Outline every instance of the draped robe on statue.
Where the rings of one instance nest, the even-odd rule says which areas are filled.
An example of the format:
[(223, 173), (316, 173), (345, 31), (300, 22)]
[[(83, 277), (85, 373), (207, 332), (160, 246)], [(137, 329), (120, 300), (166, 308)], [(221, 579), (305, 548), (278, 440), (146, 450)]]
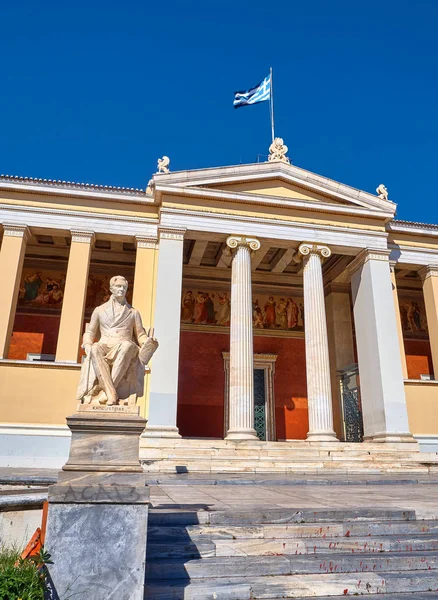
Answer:
[[(139, 312), (126, 302), (121, 304), (112, 298), (94, 310), (89, 324), (83, 336), (83, 346), (89, 344), (93, 345), (82, 366), (80, 382), (78, 388), (77, 399), (85, 403), (106, 399), (98, 380), (92, 357), (94, 352), (94, 360), (98, 362), (103, 360), (112, 367), (112, 375), (119, 400), (134, 403), (137, 397), (143, 394), (145, 368), (154, 350), (149, 348), (151, 340), (146, 333)], [(117, 372), (123, 373), (119, 381), (114, 381), (117, 376)], [(94, 343), (97, 338), (98, 342)]]

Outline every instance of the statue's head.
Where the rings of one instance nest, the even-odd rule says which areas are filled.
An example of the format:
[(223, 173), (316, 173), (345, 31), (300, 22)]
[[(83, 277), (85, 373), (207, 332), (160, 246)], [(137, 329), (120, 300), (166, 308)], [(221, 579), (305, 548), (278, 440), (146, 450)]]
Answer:
[(126, 279), (122, 276), (113, 276), (110, 281), (110, 290), (113, 296), (120, 298), (121, 297), (125, 297), (127, 292), (128, 287), (128, 283)]

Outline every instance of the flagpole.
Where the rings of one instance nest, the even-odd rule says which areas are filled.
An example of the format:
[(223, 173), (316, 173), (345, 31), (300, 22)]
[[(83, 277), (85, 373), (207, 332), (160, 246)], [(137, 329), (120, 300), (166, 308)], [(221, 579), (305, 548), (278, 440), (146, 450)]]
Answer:
[(273, 86), (273, 70), (271, 66), (270, 69), (270, 113), (271, 125), (272, 141), (273, 143), (275, 138), (274, 127), (274, 107)]

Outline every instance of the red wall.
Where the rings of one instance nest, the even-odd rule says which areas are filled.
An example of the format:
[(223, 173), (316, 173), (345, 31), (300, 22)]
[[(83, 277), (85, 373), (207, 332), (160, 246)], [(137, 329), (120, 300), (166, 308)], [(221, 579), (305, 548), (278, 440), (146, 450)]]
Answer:
[(404, 340), (406, 358), (408, 374), (408, 379), (420, 379), (420, 374), (429, 374), (433, 379), (433, 370), (430, 345), (429, 340)]
[(36, 315), (25, 315), (17, 313), (15, 319), (8, 358), (16, 360), (26, 360), (27, 353), (34, 353), (55, 354), (60, 322), (60, 316)]
[[(182, 436), (191, 437), (223, 437), (224, 403), (224, 387), (225, 377), (222, 351), (229, 351), (229, 335), (212, 333), (181, 332), (177, 423)], [(277, 439), (305, 439), (308, 429), (307, 399), (306, 384), (304, 339), (254, 336), (254, 353), (270, 353), (278, 355), (274, 378), (276, 414)]]

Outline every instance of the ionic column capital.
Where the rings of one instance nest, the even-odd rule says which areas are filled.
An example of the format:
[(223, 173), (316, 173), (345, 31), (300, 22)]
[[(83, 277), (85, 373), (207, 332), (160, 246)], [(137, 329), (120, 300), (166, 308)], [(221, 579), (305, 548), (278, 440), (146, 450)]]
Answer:
[(82, 243), (93, 244), (95, 240), (95, 235), (93, 231), (85, 230), (77, 230), (73, 229), (70, 230), (71, 236), (71, 241), (73, 242)]
[(305, 242), (299, 245), (298, 252), (304, 257), (308, 256), (312, 254), (316, 254), (323, 258), (327, 258), (331, 256), (331, 251), (328, 246), (319, 244)]
[(258, 239), (251, 237), (231, 235), (227, 238), (226, 243), (229, 248), (234, 249), (241, 247), (246, 247), (253, 251), (257, 251), (261, 247), (261, 243)]
[(185, 228), (163, 227), (159, 227), (158, 230), (160, 240), (164, 239), (171, 240), (179, 241), (183, 241), (186, 230)]
[(139, 248), (156, 249), (158, 246), (158, 241), (157, 237), (151, 236), (135, 236), (137, 250)]
[(438, 265), (428, 265), (424, 267), (418, 272), (423, 282), (430, 277), (438, 277)]
[(29, 238), (31, 234), (29, 228), (25, 225), (10, 223), (4, 223), (3, 226), (4, 232), (4, 236), (15, 237), (21, 237), (26, 242)]
[(389, 258), (391, 251), (387, 249), (370, 249), (366, 248), (360, 252), (348, 266), (347, 270), (351, 276), (360, 268), (367, 262), (371, 260), (376, 261), (383, 261), (389, 263)]

